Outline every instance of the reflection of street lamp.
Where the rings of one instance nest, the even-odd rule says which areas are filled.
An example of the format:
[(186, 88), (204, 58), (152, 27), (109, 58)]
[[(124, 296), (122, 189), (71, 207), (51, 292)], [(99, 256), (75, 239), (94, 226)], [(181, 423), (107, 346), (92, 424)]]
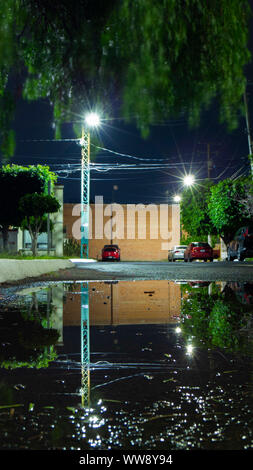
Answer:
[(192, 356), (193, 354), (193, 349), (194, 349), (192, 345), (193, 344), (188, 344), (186, 347), (186, 353), (188, 356)]
[(85, 122), (88, 130), (85, 130), (85, 126), (82, 126), (82, 130), (81, 147), (82, 147), (81, 154), (81, 258), (85, 257), (88, 258), (89, 254), (89, 208), (90, 186), (90, 170), (89, 166), (90, 162), (90, 135), (89, 128), (94, 127), (98, 127), (100, 122), (99, 116), (95, 113), (88, 113), (85, 118)]

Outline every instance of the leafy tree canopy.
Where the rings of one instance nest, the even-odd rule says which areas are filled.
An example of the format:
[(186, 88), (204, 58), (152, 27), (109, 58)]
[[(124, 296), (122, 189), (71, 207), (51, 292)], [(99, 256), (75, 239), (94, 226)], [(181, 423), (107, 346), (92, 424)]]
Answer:
[(52, 185), (56, 182), (57, 177), (47, 166), (39, 165), (35, 166), (31, 165), (27, 167), (13, 164), (14, 165), (7, 165), (0, 168), (0, 229), (3, 233), (4, 239), (4, 248), (7, 249), (7, 234), (9, 226), (20, 226), (23, 218), (23, 215), (19, 209), (19, 202), (22, 197), (27, 194), (38, 193), (47, 193), (47, 183), (50, 181)]
[(60, 136), (60, 124), (65, 121), (75, 121), (80, 136), (80, 122), (88, 106), (92, 107), (109, 100), (110, 87), (102, 81), (102, 75), (101, 62), (103, 53), (101, 41), (101, 33), (105, 28), (109, 15), (117, 0), (75, 0), (71, 2), (67, 0), (56, 0), (52, 2), (45, 0), (7, 0), (0, 3), (0, 33), (1, 37), (0, 54), (0, 105), (5, 113), (0, 112), (2, 135), (2, 150), (7, 157), (13, 150), (13, 135), (8, 133), (15, 106), (16, 90), (11, 95), (8, 81), (10, 74), (14, 73), (18, 80), (17, 87), (23, 89), (23, 98), (30, 100), (47, 99), (53, 105), (56, 136)]
[(10, 180), (11, 178), (15, 180), (15, 185), (18, 186), (19, 179), (21, 184), (20, 189), (22, 192), (26, 191), (27, 193), (38, 192), (47, 192), (49, 181), (53, 186), (57, 180), (57, 175), (51, 171), (49, 167), (45, 165), (31, 165), (25, 166), (14, 164), (8, 164), (0, 167), (0, 175), (3, 179), (4, 176)]
[(252, 183), (248, 178), (242, 177), (236, 180), (226, 179), (211, 187), (210, 191), (211, 191), (208, 207), (208, 211), (210, 216), (211, 221), (226, 244), (230, 241), (239, 227), (249, 222), (250, 218), (245, 215), (244, 204), (237, 199), (239, 198), (244, 199), (247, 194), (247, 190), (249, 183), (252, 188)]
[(28, 230), (30, 234), (32, 241), (32, 251), (34, 256), (37, 256), (38, 253), (37, 242), (38, 235), (44, 231), (44, 223), (46, 214), (51, 214), (57, 212), (60, 208), (60, 204), (58, 200), (53, 196), (44, 194), (32, 193), (34, 194), (27, 194), (20, 199), (19, 204), (19, 210), (22, 215), (22, 228)]
[(208, 211), (208, 204), (210, 193), (210, 189), (214, 184), (211, 180), (206, 180), (199, 185), (195, 185), (192, 187), (187, 188), (183, 191), (182, 196), (180, 207), (181, 215), (181, 220), (183, 228), (190, 236), (194, 238), (199, 239), (199, 237), (205, 237), (210, 234), (214, 235), (218, 233), (210, 218)]
[(111, 46), (112, 54), (121, 59), (126, 80), (124, 92), (124, 110), (127, 115), (136, 114), (139, 119), (139, 124), (144, 130), (157, 118), (163, 119), (172, 114), (177, 115), (184, 112), (189, 115), (190, 123), (197, 123), (202, 109), (209, 106), (214, 97), (218, 97), (220, 101), (220, 114), (222, 122), (227, 122), (231, 129), (235, 127), (237, 122), (236, 113), (241, 106), (245, 83), (243, 69), (250, 56), (247, 47), (247, 25), (249, 13), (248, 2), (239, 0), (213, 0), (206, 2), (199, 0), (142, 0), (135, 2), (123, 0), (120, 7), (120, 21), (114, 23), (113, 29), (116, 42)]
[(79, 119), (88, 106), (94, 107), (100, 102), (110, 113), (110, 104), (118, 97), (123, 102), (122, 113), (129, 120), (133, 115), (144, 136), (151, 124), (158, 120), (184, 113), (189, 116), (190, 123), (197, 123), (202, 109), (209, 106), (216, 96), (220, 102), (221, 118), (231, 129), (235, 128), (245, 86), (244, 67), (251, 59), (247, 46), (248, 35), (249, 5), (247, 0), (211, 0), (207, 2), (200, 0), (77, 0), (70, 2), (66, 0), (6, 0), (0, 4), (0, 105), (2, 150), (6, 156), (14, 152), (13, 135), (9, 131), (16, 102), (8, 86), (8, 79), (11, 71), (22, 74), (26, 71), (23, 93), (25, 98), (33, 100), (46, 97), (53, 105), (57, 136), (62, 121)]

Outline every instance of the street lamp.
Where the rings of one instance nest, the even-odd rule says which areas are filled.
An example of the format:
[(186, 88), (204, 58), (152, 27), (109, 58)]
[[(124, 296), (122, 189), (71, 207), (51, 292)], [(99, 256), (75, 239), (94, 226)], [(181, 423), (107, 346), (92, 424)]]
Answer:
[(194, 183), (195, 179), (193, 175), (189, 174), (190, 175), (186, 175), (184, 178), (184, 185), (187, 186), (192, 186)]
[(97, 113), (91, 112), (86, 115), (85, 120), (86, 123), (89, 128), (92, 127), (98, 127), (100, 123), (100, 119)]
[(175, 195), (173, 199), (174, 201), (178, 203), (179, 202), (181, 201), (181, 197), (179, 195)]
[(82, 125), (81, 151), (81, 258), (88, 258), (89, 254), (89, 210), (90, 188), (90, 130), (88, 130), (92, 127), (98, 127), (100, 122), (100, 118), (96, 113), (92, 112), (93, 113), (88, 113), (85, 117), (85, 122), (86, 126)]

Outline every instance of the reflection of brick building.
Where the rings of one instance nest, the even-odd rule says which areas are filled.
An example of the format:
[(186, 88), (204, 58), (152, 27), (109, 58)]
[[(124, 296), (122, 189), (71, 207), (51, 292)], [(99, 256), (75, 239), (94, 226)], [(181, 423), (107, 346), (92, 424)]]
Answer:
[[(181, 294), (180, 285), (166, 281), (155, 281), (124, 281), (109, 283), (111, 282), (89, 282), (89, 306), (90, 324), (95, 325), (144, 324), (171, 323), (178, 320), (177, 319), (180, 314)], [(76, 284), (75, 289), (77, 289), (77, 293), (71, 293), (65, 292), (65, 300), (63, 310), (63, 320), (64, 326), (69, 326), (80, 325), (81, 306), (80, 299), (80, 284)]]
[[(101, 259), (101, 251), (104, 245), (112, 243), (120, 245), (121, 251), (121, 260), (163, 260), (167, 259), (168, 249), (175, 245), (180, 243), (180, 210), (179, 205), (150, 205), (146, 206), (140, 205), (132, 205), (126, 204), (122, 205), (114, 204), (114, 211), (111, 204), (91, 204), (90, 209), (90, 228), (89, 257), (97, 259)], [(64, 225), (66, 238), (75, 238), (80, 240), (80, 204), (64, 204)]]

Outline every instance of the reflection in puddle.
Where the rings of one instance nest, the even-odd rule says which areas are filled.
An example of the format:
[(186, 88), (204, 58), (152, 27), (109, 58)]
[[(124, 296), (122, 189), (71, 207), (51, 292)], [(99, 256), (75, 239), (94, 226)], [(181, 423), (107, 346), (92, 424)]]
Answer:
[(252, 424), (253, 385), (252, 381), (253, 323), (253, 283), (214, 283), (198, 282), (180, 283), (164, 281), (115, 281), (48, 284), (44, 287), (21, 292), (17, 301), (0, 311), (0, 358), (1, 372), (0, 391), (1, 449), (154, 449), (158, 450), (193, 449), (249, 449), (253, 447)]

